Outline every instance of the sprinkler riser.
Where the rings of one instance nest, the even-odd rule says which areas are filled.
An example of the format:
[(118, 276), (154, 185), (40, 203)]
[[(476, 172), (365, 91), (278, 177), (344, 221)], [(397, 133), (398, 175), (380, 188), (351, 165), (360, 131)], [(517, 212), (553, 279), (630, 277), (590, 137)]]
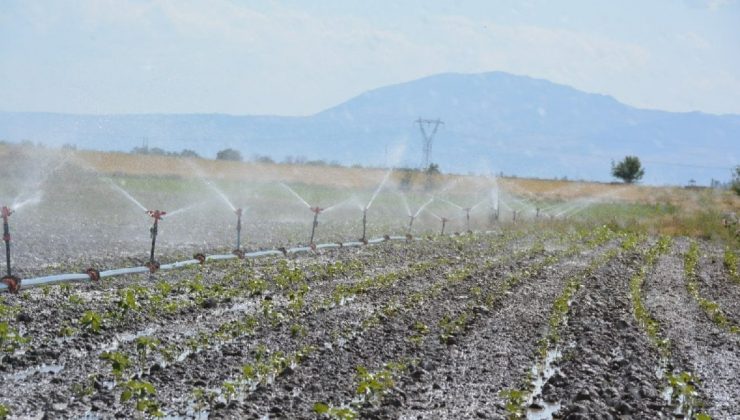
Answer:
[(367, 214), (367, 209), (366, 207), (363, 211), (363, 215), (362, 222), (363, 228), (362, 232), (361, 241), (365, 241), (366, 239), (366, 234)]
[(155, 261), (154, 257), (155, 253), (156, 239), (158, 232), (158, 219), (155, 219), (153, 224), (150, 230), (151, 238), (152, 238), (150, 254), (150, 263), (154, 263)]
[(241, 237), (242, 222), (241, 224), (242, 211), (241, 207), (234, 212), (237, 214), (236, 237), (236, 246), (235, 250), (240, 250), (241, 240), (240, 235)]
[(314, 243), (314, 237), (316, 228), (318, 225), (318, 218), (319, 212), (314, 212), (314, 216), (313, 220), (312, 227), (309, 244), (310, 245)]

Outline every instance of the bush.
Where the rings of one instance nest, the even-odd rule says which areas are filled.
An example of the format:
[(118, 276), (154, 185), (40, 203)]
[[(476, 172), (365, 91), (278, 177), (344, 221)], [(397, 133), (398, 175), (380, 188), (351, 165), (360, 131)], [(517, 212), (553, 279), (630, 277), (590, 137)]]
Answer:
[(738, 195), (740, 195), (740, 165), (734, 168), (731, 184), (730, 186), (733, 191)]
[(219, 160), (242, 161), (243, 160), (242, 156), (240, 152), (234, 149), (228, 148), (217, 152), (216, 158)]

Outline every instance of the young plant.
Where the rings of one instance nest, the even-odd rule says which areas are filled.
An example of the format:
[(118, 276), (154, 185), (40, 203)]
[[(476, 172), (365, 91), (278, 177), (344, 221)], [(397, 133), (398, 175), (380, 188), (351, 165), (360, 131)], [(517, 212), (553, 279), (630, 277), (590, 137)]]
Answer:
[(99, 333), (102, 327), (102, 319), (101, 315), (96, 312), (92, 311), (86, 311), (83, 315), (80, 320), (80, 324), (91, 332), (95, 334)]
[(358, 415), (355, 411), (348, 407), (335, 407), (322, 402), (316, 402), (313, 407), (313, 411), (320, 416), (324, 416), (331, 419), (342, 420), (354, 420), (358, 418)]
[(119, 400), (123, 403), (132, 400), (136, 402), (135, 409), (153, 417), (161, 417), (164, 415), (161, 411), (158, 404), (155, 399), (156, 393), (156, 389), (151, 383), (144, 381), (138, 381), (132, 380), (123, 384), (123, 391)]
[(124, 371), (130, 367), (131, 363), (129, 359), (125, 354), (118, 352), (105, 352), (101, 354), (100, 359), (108, 361), (110, 363), (113, 375), (119, 380), (123, 377)]

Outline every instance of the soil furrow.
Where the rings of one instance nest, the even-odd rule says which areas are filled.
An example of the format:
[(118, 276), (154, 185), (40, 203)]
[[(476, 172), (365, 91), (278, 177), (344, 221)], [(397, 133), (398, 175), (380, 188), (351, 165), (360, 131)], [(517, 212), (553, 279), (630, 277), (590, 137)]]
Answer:
[(700, 378), (699, 388), (704, 392), (707, 406), (703, 410), (715, 418), (731, 418), (740, 415), (740, 408), (737, 403), (740, 392), (740, 386), (737, 379), (740, 375), (740, 337), (719, 328), (711, 321), (688, 292), (685, 283), (683, 257), (690, 247), (688, 241), (681, 239), (676, 241), (673, 251), (659, 260), (654, 271), (645, 283), (645, 305), (661, 324), (664, 336), (670, 340), (675, 364), (688, 368)]

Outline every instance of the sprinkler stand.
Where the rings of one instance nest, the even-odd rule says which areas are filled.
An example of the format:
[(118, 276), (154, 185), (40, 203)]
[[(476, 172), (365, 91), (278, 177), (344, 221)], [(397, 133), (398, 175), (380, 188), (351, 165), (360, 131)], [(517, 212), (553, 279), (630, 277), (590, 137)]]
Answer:
[(317, 206), (309, 209), (314, 213), (314, 215), (311, 234), (309, 244), (309, 246), (314, 245), (313, 250), (315, 246), (314, 243), (314, 237), (316, 228), (318, 225), (318, 218), (319, 214), (325, 209), (323, 209)]
[(441, 220), (442, 224), (441, 231), (440, 235), (444, 235), (445, 228), (446, 224), (448, 221), (448, 219), (444, 217), (442, 217)]
[(464, 208), (463, 210), (466, 214), (466, 227), (468, 232), (470, 232), (470, 213), (472, 209), (473, 208), (467, 207), (469, 208)]
[(416, 216), (412, 215), (409, 215), (409, 223), (408, 225), (407, 234), (411, 234), (412, 227)]
[(538, 206), (536, 209), (536, 218), (539, 219), (540, 217), (540, 209)]
[(237, 219), (236, 232), (237, 233), (236, 240), (236, 245), (235, 252), (240, 251), (241, 237), (241, 230), (242, 226), (241, 221), (243, 209), (239, 208), (235, 210), (235, 214), (237, 215)]
[(6, 265), (7, 273), (0, 281), (5, 284), (6, 284), (10, 293), (17, 293), (20, 288), (21, 280), (20, 278), (12, 274), (11, 264), (10, 243), (11, 238), (9, 230), (9, 224), (8, 220), (13, 211), (6, 206), (3, 206), (1, 210), (1, 214), (3, 221), (3, 241), (5, 242), (6, 256)]
[(517, 210), (514, 210), (513, 213), (513, 223), (515, 224), (517, 220), (517, 212), (518, 214)]
[(366, 233), (367, 213), (368, 208), (366, 206), (363, 210), (362, 227), (362, 237), (360, 238), (360, 242), (362, 242), (367, 245)]
[(152, 239), (150, 255), (150, 260), (146, 265), (149, 269), (151, 274), (155, 272), (159, 269), (160, 264), (154, 259), (155, 251), (156, 239), (158, 232), (158, 223), (161, 219), (166, 213), (165, 211), (155, 210), (148, 210), (147, 214), (154, 219), (153, 225), (150, 229), (150, 234)]

